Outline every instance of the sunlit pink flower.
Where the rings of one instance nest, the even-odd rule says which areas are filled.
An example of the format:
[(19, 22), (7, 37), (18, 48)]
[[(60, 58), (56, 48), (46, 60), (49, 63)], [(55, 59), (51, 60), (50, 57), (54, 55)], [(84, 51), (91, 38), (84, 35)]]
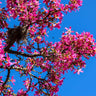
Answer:
[(71, 25), (69, 28), (65, 27), (65, 29), (68, 30), (64, 33), (68, 34), (72, 34), (70, 33), (75, 32), (71, 30)]
[(79, 69), (77, 72), (78, 75), (81, 73), (79, 72), (83, 73), (82, 69)]

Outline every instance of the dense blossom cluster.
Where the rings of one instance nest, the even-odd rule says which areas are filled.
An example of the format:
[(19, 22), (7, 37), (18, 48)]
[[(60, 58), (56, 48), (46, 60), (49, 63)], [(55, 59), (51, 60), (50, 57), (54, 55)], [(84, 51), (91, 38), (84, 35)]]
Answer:
[[(0, 35), (0, 69), (3, 71), (0, 73), (7, 71), (8, 71), (5, 79), (4, 80), (4, 76), (0, 76), (0, 95), (9, 96), (29, 96), (28, 93), (29, 91), (34, 92), (34, 96), (42, 96), (40, 95), (49, 96), (58, 96), (56, 95), (59, 90), (59, 86), (61, 86), (65, 77), (62, 77), (66, 71), (70, 70), (75, 72), (74, 73), (80, 74), (80, 72), (84, 72), (81, 70), (86, 66), (85, 61), (82, 60), (82, 57), (84, 57), (88, 60), (90, 56), (95, 56), (96, 54), (96, 44), (94, 40), (92, 35), (88, 32), (82, 32), (80, 35), (77, 31), (74, 35), (71, 33), (75, 32), (71, 30), (71, 27), (67, 28), (65, 26), (66, 32), (63, 33), (60, 41), (54, 43), (46, 41), (47, 30), (47, 26), (51, 31), (54, 27), (59, 29), (63, 18), (63, 12), (66, 13), (78, 10), (79, 8), (82, 4), (82, 0), (70, 0), (68, 4), (65, 4), (65, 5), (61, 3), (61, 0), (43, 0), (42, 3), (46, 4), (41, 9), (39, 0), (6, 0), (6, 8), (0, 8), (0, 29), (4, 29), (8, 28), (9, 23), (8, 25), (7, 19), (17, 19), (20, 23), (20, 25), (15, 25), (20, 27), (27, 25), (28, 29), (27, 28), (28, 32), (26, 36), (26, 42), (25, 44), (22, 40), (18, 46), (15, 42), (11, 48), (4, 50), (8, 44), (7, 45), (8, 39), (7, 33), (8, 29), (6, 32), (1, 32)], [(11, 70), (13, 70), (20, 73), (16, 73), (21, 75), (21, 77), (26, 76), (25, 80), (23, 80), (23, 81), (25, 88), (24, 87), (20, 89), (17, 93), (14, 93), (15, 82), (18, 80), (14, 77), (16, 76), (11, 76)], [(14, 86), (13, 89), (10, 83), (11, 81)], [(1, 5), (3, 3), (1, 2), (0, 2)]]

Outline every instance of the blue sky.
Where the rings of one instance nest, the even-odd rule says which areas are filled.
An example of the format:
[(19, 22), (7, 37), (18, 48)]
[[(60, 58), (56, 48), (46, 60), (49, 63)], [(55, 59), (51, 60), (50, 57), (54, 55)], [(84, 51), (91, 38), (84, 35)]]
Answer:
[[(91, 32), (89, 33), (93, 34), (93, 36), (95, 39), (96, 42), (96, 1), (94, 0), (92, 0), (92, 3), (91, 0), (83, 0), (83, 5), (84, 6), (80, 7), (80, 10), (75, 12), (68, 13), (67, 15), (65, 14), (64, 13), (64, 18), (61, 25), (61, 29), (56, 29), (52, 31), (51, 31), (47, 34), (49, 35), (48, 40), (51, 41), (55, 42), (59, 40), (60, 40), (61, 35), (64, 30), (65, 32), (65, 27), (67, 27), (71, 26), (73, 31), (79, 32), (80, 33), (84, 31)], [(63, 84), (60, 88), (60, 89), (58, 93), (58, 95), (63, 96), (96, 96), (96, 61), (95, 57), (92, 57), (88, 60), (86, 60), (86, 65), (87, 65), (85, 69), (83, 69), (84, 73), (79, 74), (81, 75), (73, 74), (74, 73), (69, 71), (69, 72), (65, 74), (65, 79)], [(34, 95), (29, 95), (32, 96)], [(2, 1), (4, 0), (0, 0)], [(60, 0), (62, 1), (64, 0)], [(20, 86), (19, 84), (18, 86)]]

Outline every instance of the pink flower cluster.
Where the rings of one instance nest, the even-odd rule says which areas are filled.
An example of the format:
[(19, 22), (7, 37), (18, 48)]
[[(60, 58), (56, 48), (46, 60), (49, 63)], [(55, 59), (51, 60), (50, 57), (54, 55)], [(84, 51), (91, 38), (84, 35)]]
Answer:
[[(76, 31), (76, 35), (68, 34), (66, 36), (64, 32), (62, 35), (62, 37), (60, 42), (56, 43), (53, 45), (53, 49), (51, 50), (54, 50), (56, 55), (58, 56), (53, 58), (55, 58), (54, 62), (53, 62), (56, 68), (56, 72), (58, 69), (58, 72), (63, 72), (68, 70), (68, 69), (72, 70), (79, 66), (80, 68), (85, 67), (85, 63), (86, 62), (82, 61), (82, 56), (86, 58), (87, 59), (89, 59), (89, 56), (95, 56), (96, 52), (96, 43), (94, 43), (93, 35), (92, 35), (88, 32), (84, 32), (80, 34), (77, 32)], [(52, 57), (51, 59), (53, 59)]]
[(4, 28), (3, 29), (8, 27), (8, 23), (6, 21), (8, 17), (9, 19), (9, 15), (8, 12), (4, 9), (6, 8), (1, 9), (3, 8), (0, 8), (0, 28)]
[(80, 0), (70, 0), (69, 4), (66, 4), (64, 8), (65, 13), (70, 12), (74, 10), (74, 11), (78, 10), (79, 7), (82, 6), (82, 2), (84, 1)]
[(5, 57), (4, 52), (3, 48), (4, 50), (4, 45), (2, 43), (2, 39), (0, 39), (0, 66), (4, 65), (1, 63), (5, 60), (4, 55)]
[[(53, 94), (57, 93), (59, 89), (57, 88), (62, 85), (64, 78), (61, 79), (61, 75), (68, 71), (70, 69), (72, 72), (74, 69), (74, 73), (81, 74), (79, 73), (84, 71), (80, 70), (86, 66), (85, 61), (82, 60), (82, 57), (84, 57), (88, 59), (89, 59), (90, 56), (95, 56), (96, 54), (96, 43), (94, 43), (94, 40), (92, 35), (88, 32), (84, 32), (80, 34), (77, 32), (76, 31), (76, 35), (68, 34), (63, 33), (62, 36), (61, 41), (58, 42), (54, 44), (50, 43), (47, 43), (48, 47), (48, 48), (46, 47), (41, 49), (41, 55), (42, 53), (45, 57), (45, 59), (44, 60), (41, 56), (41, 58), (37, 58), (36, 60), (33, 60), (29, 58), (30, 62), (32, 62), (29, 67), (32, 68), (32, 65), (37, 64), (35, 65), (41, 68), (43, 72), (50, 72), (46, 75), (48, 75), (48, 78), (44, 79), (46, 80), (42, 80), (40, 77), (41, 82), (40, 80), (40, 88), (44, 89), (48, 89), (50, 92), (51, 96), (53, 96)], [(35, 95), (43, 94), (43, 92), (40, 92), (36, 91)], [(37, 88), (36, 90), (38, 90)]]
[(30, 21), (30, 23), (34, 21), (35, 22), (36, 21), (37, 13), (39, 6), (39, 1), (35, 0), (28, 0), (30, 1), (24, 0), (13, 0), (15, 1), (11, 0), (7, 0), (7, 6), (8, 10), (6, 11), (10, 11), (9, 12), (12, 18), (13, 16), (14, 20), (17, 16), (19, 16), (19, 20), (21, 20), (23, 24), (24, 23)]

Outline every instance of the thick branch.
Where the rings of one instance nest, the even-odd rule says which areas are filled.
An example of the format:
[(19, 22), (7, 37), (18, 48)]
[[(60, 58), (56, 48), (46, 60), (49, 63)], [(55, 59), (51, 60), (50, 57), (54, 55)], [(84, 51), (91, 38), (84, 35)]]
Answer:
[(34, 57), (41, 56), (43, 55), (37, 54), (32, 55), (20, 52), (11, 50), (10, 49), (8, 50), (4, 50), (7, 52), (13, 54), (19, 55), (27, 57)]

